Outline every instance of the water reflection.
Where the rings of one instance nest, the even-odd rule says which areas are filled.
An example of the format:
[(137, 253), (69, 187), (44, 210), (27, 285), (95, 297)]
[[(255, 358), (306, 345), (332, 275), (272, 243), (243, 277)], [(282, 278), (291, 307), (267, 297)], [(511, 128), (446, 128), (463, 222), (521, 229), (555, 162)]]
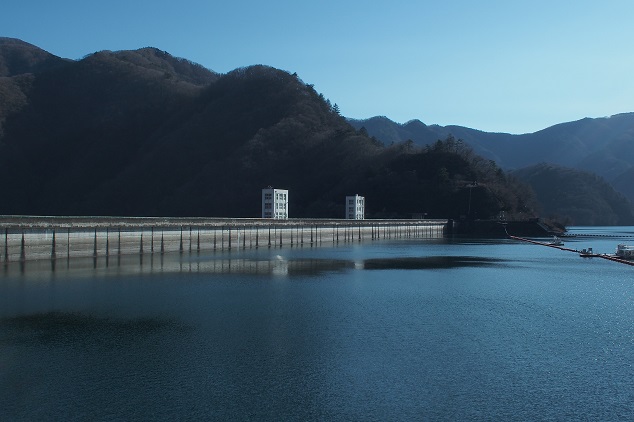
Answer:
[(323, 258), (306, 258), (300, 257), (286, 258), (279, 255), (263, 256), (233, 256), (229, 254), (207, 256), (174, 254), (149, 254), (144, 256), (119, 256), (115, 259), (97, 258), (58, 260), (51, 263), (47, 261), (39, 261), (12, 263), (4, 266), (4, 275), (23, 275), (27, 272), (29, 277), (57, 275), (89, 276), (100, 275), (109, 276), (184, 273), (256, 275), (288, 277), (308, 275), (316, 275), (326, 272), (349, 270), (370, 270), (391, 269), (414, 270), (491, 266), (506, 261), (502, 259), (472, 256), (429, 256), (417, 257), (405, 256), (363, 259), (359, 260)]
[(313, 275), (330, 271), (339, 271), (355, 267), (355, 263), (351, 260), (307, 258), (297, 258), (287, 259), (279, 255), (271, 256), (232, 256), (228, 254), (207, 256), (194, 254), (147, 254), (139, 256), (124, 256), (96, 258), (81, 258), (21, 262), (5, 263), (0, 273), (6, 276), (27, 276), (31, 278), (68, 275), (77, 276), (88, 276), (101, 275), (110, 276), (183, 273), (233, 274), (286, 276)]
[(120, 343), (128, 339), (135, 342), (140, 336), (177, 326), (174, 320), (151, 318), (120, 319), (96, 316), (83, 313), (52, 311), (10, 317), (0, 318), (0, 327), (4, 334), (4, 340), (10, 343), (75, 343), (85, 341), (93, 341), (95, 336), (99, 337), (102, 342), (112, 342)]
[[(178, 271), (193, 271), (201, 273), (226, 274), (239, 274), (262, 275), (285, 276), (312, 275), (316, 275), (320, 273), (334, 271), (339, 271), (354, 267), (354, 262), (346, 260), (324, 259), (285, 259), (278, 256), (267, 260), (257, 259), (215, 259), (207, 261), (203, 260), (196, 261), (179, 265)], [(164, 267), (163, 271), (169, 271), (168, 267)]]
[(369, 259), (364, 261), (364, 268), (369, 270), (380, 269), (444, 269), (462, 267), (474, 267), (489, 266), (505, 261), (501, 259), (497, 259), (481, 257), (459, 256), (432, 256), (430, 257), (408, 257), (386, 258)]

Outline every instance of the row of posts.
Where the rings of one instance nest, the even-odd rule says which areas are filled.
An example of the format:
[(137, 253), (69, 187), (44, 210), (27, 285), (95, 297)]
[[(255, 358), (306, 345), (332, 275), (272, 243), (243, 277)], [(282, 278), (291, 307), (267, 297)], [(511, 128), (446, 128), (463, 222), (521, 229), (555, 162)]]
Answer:
[[(302, 246), (306, 244), (311, 246), (322, 245), (327, 242), (334, 244), (354, 242), (360, 242), (368, 236), (371, 240), (409, 238), (442, 237), (444, 227), (439, 223), (420, 224), (380, 225), (315, 225), (281, 226), (274, 225), (264, 226), (229, 226), (206, 228), (180, 228), (180, 232), (177, 250), (167, 245), (174, 243), (173, 235), (178, 229), (160, 228), (160, 253), (171, 252), (185, 252), (187, 239), (189, 252), (195, 251), (208, 250), (227, 250), (265, 247)], [(31, 258), (28, 250), (34, 246), (45, 248), (43, 241), (51, 231), (41, 230), (41, 237), (36, 229), (21, 230), (19, 260), (50, 258), (54, 260), (59, 257), (91, 256), (86, 241), (82, 242), (78, 249), (71, 249), (71, 234), (95, 232), (92, 241), (92, 258), (100, 255), (111, 256), (114, 248), (117, 255), (122, 255), (122, 232), (126, 238), (135, 233), (139, 233), (138, 246), (134, 247), (135, 241), (125, 240), (125, 255), (136, 254), (155, 253), (155, 226), (147, 230), (134, 231), (108, 228), (102, 229), (52, 229), (52, 236), (50, 242), (50, 255)], [(5, 228), (3, 259), (5, 263), (15, 259), (15, 255), (9, 252), (18, 245), (10, 245), (9, 239), (12, 234)], [(103, 243), (99, 244), (105, 230), (105, 252), (103, 252)], [(33, 246), (26, 239), (35, 237)], [(207, 241), (201, 244), (201, 232)], [(164, 239), (168, 232), (171, 240)], [(116, 246), (110, 244), (116, 241)]]

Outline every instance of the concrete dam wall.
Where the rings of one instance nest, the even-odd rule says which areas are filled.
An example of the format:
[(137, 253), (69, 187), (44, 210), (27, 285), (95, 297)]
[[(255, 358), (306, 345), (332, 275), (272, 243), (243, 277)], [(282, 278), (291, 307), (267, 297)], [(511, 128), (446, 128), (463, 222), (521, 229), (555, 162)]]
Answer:
[(194, 252), (218, 250), (241, 250), (255, 248), (273, 248), (336, 245), (342, 243), (371, 241), (385, 239), (420, 238), (436, 238), (444, 236), (447, 220), (343, 220), (309, 219), (295, 220), (174, 218), (58, 217), (0, 217), (0, 262), (18, 262), (47, 259), (51, 260), (81, 257), (105, 257), (140, 254), (154, 254)]

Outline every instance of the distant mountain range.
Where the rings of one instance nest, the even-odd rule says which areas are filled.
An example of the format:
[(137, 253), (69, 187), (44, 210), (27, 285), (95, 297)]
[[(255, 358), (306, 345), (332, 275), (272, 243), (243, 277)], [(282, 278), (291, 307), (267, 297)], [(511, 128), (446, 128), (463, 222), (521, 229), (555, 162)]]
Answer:
[[(3, 187), (0, 214), (184, 216), (251, 217), (260, 215), (260, 190), (268, 185), (290, 189), (290, 216), (342, 218), (344, 196), (357, 193), (366, 196), (367, 217), (407, 218), (416, 213), (439, 218), (491, 218), (499, 214), (533, 216), (538, 206), (529, 188), (489, 159), (510, 170), (544, 161), (569, 166), (595, 165), (615, 185), (629, 186), (627, 173), (633, 169), (627, 134), (633, 115), (621, 115), (606, 119), (589, 119), (557, 126), (529, 135), (486, 134), (469, 128), (428, 126), (416, 120), (401, 126), (384, 118), (348, 122), (331, 103), (296, 75), (260, 64), (220, 74), (155, 48), (145, 48), (133, 51), (101, 51), (77, 61), (59, 58), (19, 39), (0, 38), (0, 179)], [(610, 208), (610, 224), (634, 224), (631, 205), (617, 196), (609, 196), (600, 206), (586, 200), (586, 213), (565, 216), (575, 223), (604, 223), (595, 216)], [(459, 137), (474, 149), (456, 141)]]
[(365, 128), (370, 136), (373, 136), (385, 144), (410, 140), (420, 146), (429, 145), (439, 139), (444, 139), (450, 134), (471, 146), (477, 154), (494, 161), (504, 169), (513, 170), (542, 163), (549, 163), (595, 173), (601, 176), (634, 202), (634, 189), (631, 182), (634, 175), (634, 113), (625, 113), (605, 118), (586, 118), (572, 122), (562, 123), (533, 133), (520, 135), (484, 132), (460, 126), (449, 126), (427, 125), (416, 119), (404, 124), (396, 123), (385, 117), (375, 117), (364, 120), (350, 120), (351, 124), (358, 129)]

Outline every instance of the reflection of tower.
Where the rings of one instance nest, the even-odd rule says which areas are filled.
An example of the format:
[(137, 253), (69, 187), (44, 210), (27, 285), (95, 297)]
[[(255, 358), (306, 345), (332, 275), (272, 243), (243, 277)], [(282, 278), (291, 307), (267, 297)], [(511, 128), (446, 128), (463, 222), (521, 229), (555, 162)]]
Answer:
[(262, 218), (288, 219), (288, 190), (279, 189), (275, 189), (270, 186), (262, 190)]
[(288, 274), (289, 267), (288, 262), (284, 258), (277, 254), (274, 260), (272, 260), (272, 267), (271, 272), (273, 275), (280, 276), (287, 276)]

